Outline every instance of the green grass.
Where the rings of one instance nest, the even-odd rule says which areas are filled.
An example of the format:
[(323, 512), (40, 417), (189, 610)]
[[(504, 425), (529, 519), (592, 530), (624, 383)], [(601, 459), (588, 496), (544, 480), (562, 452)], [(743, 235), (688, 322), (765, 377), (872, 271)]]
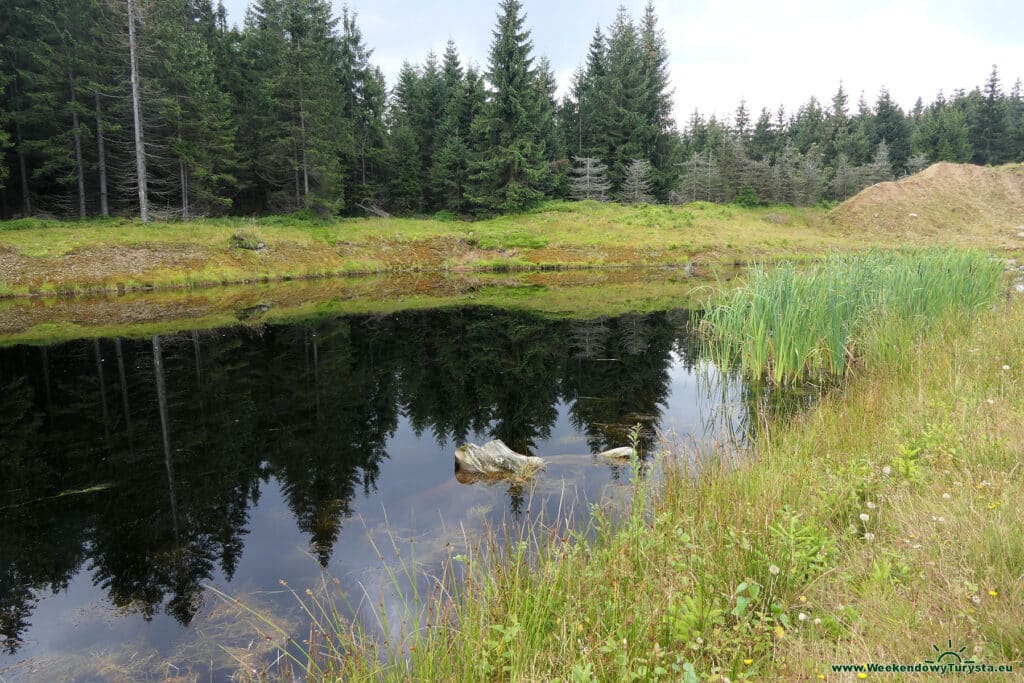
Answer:
[(786, 265), (753, 269), (743, 286), (733, 290), (710, 308), (703, 322), (720, 366), (738, 365), (749, 378), (765, 378), (779, 385), (844, 375), (852, 362), (869, 354), (899, 354), (917, 337), (907, 332), (920, 330), (954, 312), (969, 317), (996, 298), (1002, 278), (1003, 265), (981, 252), (945, 249), (887, 252), (875, 251), (862, 255), (838, 255), (808, 266)]
[(436, 596), (420, 596), (390, 640), (381, 640), (343, 619), (330, 603), (302, 598), (320, 627), (312, 652), (298, 656), (299, 677), (307, 680), (706, 681), (853, 679), (830, 671), (830, 663), (858, 662), (915, 663), (934, 656), (933, 645), (951, 641), (980, 664), (1024, 666), (1024, 509), (1021, 505), (1024, 416), (1024, 299), (980, 315), (972, 326), (952, 315), (939, 322), (898, 361), (881, 358), (802, 415), (757, 438), (753, 457), (733, 457), (721, 450), (697, 459), (674, 445), (660, 456), (667, 475), (656, 491), (637, 484), (632, 502), (622, 517), (594, 508), (591, 533), (570, 533), (554, 524), (536, 523), (501, 549), (485, 542), (482, 553), (453, 558), (467, 577), (448, 572), (438, 579)]
[[(122, 218), (75, 221), (24, 219), (0, 223), (0, 292), (6, 295), (74, 293), (155, 288), (182, 288), (255, 281), (360, 273), (463, 270), (514, 270), (565, 267), (660, 265), (697, 261), (716, 264), (825, 253), (829, 248), (864, 246), (823, 223), (823, 209), (783, 207), (746, 209), (705, 204), (630, 207), (592, 202), (549, 202), (528, 213), (472, 222), (435, 218), (343, 219), (322, 221), (303, 216), (274, 216), (256, 219), (229, 218), (148, 224)], [(236, 234), (266, 245), (260, 252), (239, 248)], [(785, 214), (785, 223), (773, 222), (779, 214)]]
[[(700, 202), (679, 206), (623, 206), (611, 203), (552, 201), (527, 213), (471, 222), (442, 218), (348, 218), (323, 221), (304, 215), (212, 219), (148, 224), (126, 219), (71, 221), (28, 219), (0, 222), (0, 295), (46, 295), (158, 288), (185, 288), (258, 281), (386, 272), (493, 270), (501, 272), (556, 267), (571, 268), (684, 264), (726, 264), (814, 258), (838, 249), (849, 251), (932, 244), (940, 237), (944, 244), (1019, 253), (1007, 245), (1005, 225), (988, 224), (969, 233), (900, 233), (867, 226), (834, 225), (824, 207), (757, 207), (721, 206)], [(259, 251), (239, 248), (236, 234), (267, 246)]]

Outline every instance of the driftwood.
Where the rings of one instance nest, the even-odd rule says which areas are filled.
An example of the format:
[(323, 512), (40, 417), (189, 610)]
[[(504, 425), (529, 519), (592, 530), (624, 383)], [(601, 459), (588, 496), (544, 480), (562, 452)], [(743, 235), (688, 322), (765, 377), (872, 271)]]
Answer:
[[(455, 451), (456, 477), (460, 482), (468, 483), (482, 479), (505, 477), (528, 477), (545, 467), (544, 460), (538, 457), (523, 455), (511, 450), (502, 440), (493, 440), (481, 446), (471, 443), (459, 446)], [(630, 447), (618, 447), (598, 453), (593, 456), (610, 460), (626, 460), (634, 457), (635, 451)], [(553, 456), (557, 458), (574, 456)]]
[(381, 218), (392, 218), (392, 215), (374, 204), (370, 204), (359, 202), (355, 202), (355, 206), (359, 207), (368, 213)]
[(599, 457), (616, 460), (620, 460), (631, 459), (635, 453), (634, 449), (630, 447), (620, 447), (607, 450), (596, 454), (596, 457)]
[(457, 472), (470, 474), (527, 476), (543, 468), (544, 464), (541, 458), (519, 454), (513, 451), (500, 440), (493, 440), (481, 446), (471, 443), (460, 446), (455, 450), (455, 456)]

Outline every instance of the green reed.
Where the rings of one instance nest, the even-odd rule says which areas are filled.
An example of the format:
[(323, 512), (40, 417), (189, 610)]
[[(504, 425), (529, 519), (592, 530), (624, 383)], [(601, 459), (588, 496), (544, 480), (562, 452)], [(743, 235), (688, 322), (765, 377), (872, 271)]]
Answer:
[(748, 377), (761, 377), (780, 385), (808, 380), (844, 376), (854, 360), (878, 353), (890, 358), (905, 351), (920, 330), (951, 313), (967, 315), (995, 301), (1002, 277), (1002, 266), (983, 252), (935, 248), (922, 250), (876, 251), (860, 255), (835, 255), (811, 266), (786, 265), (754, 268), (741, 287), (729, 293), (710, 308), (702, 325), (716, 359), (722, 366), (735, 365)]

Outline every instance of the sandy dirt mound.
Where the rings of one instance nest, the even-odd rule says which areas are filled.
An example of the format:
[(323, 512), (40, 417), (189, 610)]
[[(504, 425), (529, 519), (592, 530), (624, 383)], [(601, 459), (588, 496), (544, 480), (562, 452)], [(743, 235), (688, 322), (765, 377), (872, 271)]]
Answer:
[(836, 227), (854, 233), (872, 233), (886, 241), (904, 241), (908, 243), (952, 244), (1015, 249), (1024, 248), (1024, 238), (1018, 235), (1024, 231), (1024, 164), (1011, 164), (993, 168), (940, 162), (919, 173), (897, 181), (881, 183), (867, 188), (830, 212), (826, 220)]

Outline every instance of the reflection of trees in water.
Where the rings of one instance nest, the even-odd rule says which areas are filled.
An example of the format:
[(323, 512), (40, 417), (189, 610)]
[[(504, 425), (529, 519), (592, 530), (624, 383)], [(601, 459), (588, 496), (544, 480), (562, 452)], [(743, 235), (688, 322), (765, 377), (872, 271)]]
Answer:
[[(636, 424), (641, 425), (641, 449), (646, 452), (651, 449), (669, 390), (671, 357), (679, 327), (665, 314), (629, 315), (601, 322), (605, 333), (604, 348), (600, 357), (580, 354), (569, 358), (562, 376), (562, 395), (569, 404), (570, 420), (575, 429), (586, 434), (588, 447), (595, 452), (628, 444), (629, 430)], [(587, 324), (569, 323), (580, 330)]]
[(287, 504), (321, 564), (327, 565), (356, 495), (373, 491), (386, 448), (403, 414), (418, 435), (429, 432), (441, 447), (479, 433), (503, 439), (511, 448), (529, 452), (550, 435), (562, 401), (593, 451), (623, 445), (630, 425), (641, 422), (647, 446), (665, 406), (673, 352), (692, 366), (694, 343), (684, 337), (686, 317), (675, 313), (580, 321), (551, 320), (514, 312), (472, 308), (321, 319), (306, 324), (198, 332), (149, 339), (75, 342), (45, 349), (22, 347), (0, 350), (0, 554), (0, 630), (11, 651), (30, 622), (34, 591), (61, 590), (85, 566), (113, 603), (150, 617), (161, 609), (187, 624), (199, 608), (203, 584), (219, 570), (230, 580), (241, 558), (251, 507), (258, 499), (260, 483), (272, 475), (280, 481)]

